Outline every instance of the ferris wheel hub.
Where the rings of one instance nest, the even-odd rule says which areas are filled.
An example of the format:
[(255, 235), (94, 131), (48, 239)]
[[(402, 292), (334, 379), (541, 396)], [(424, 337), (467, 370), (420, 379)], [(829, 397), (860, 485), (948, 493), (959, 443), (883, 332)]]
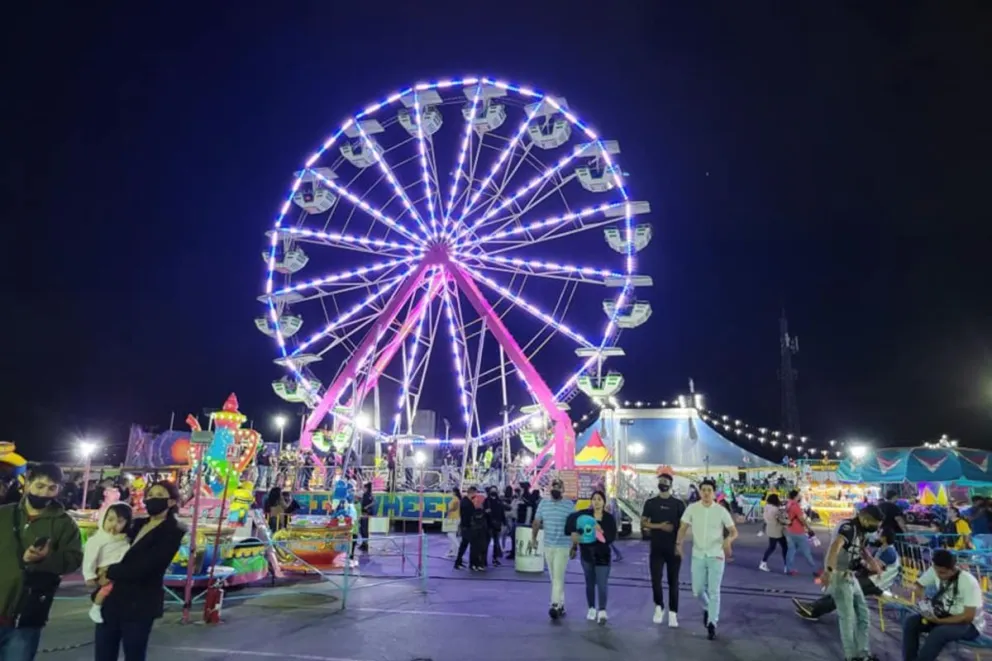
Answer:
[(449, 263), (450, 247), (447, 240), (437, 240), (428, 246), (423, 258), (424, 262), (431, 265), (441, 265)]

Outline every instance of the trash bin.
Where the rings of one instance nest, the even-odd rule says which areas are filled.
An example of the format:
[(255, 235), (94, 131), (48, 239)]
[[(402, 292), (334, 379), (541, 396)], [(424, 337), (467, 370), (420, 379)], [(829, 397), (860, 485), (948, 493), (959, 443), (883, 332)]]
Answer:
[(523, 573), (543, 573), (545, 564), (543, 542), (544, 535), (542, 530), (538, 532), (536, 549), (530, 550), (530, 544), (532, 537), (532, 528), (528, 526), (518, 526), (515, 535), (515, 558), (514, 567), (515, 571)]

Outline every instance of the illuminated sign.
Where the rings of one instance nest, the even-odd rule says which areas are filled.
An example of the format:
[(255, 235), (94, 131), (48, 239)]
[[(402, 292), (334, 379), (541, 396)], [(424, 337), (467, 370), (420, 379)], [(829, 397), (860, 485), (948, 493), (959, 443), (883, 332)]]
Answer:
[[(423, 520), (440, 522), (444, 518), (448, 502), (454, 496), (444, 493), (428, 493), (400, 492), (398, 493), (374, 493), (375, 516), (404, 520), (416, 520), (420, 519), (421, 504), (423, 504)], [(310, 492), (296, 494), (294, 498), (301, 508), (303, 514), (327, 514), (333, 510), (332, 492)], [(356, 495), (356, 507), (359, 499)]]

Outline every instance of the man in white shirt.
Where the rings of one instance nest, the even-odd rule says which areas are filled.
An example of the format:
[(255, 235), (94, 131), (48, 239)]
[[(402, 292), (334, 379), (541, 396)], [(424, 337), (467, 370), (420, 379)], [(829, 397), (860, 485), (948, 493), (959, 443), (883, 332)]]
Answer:
[(682, 517), (676, 541), (676, 554), (681, 557), (685, 534), (691, 530), (693, 536), (691, 570), (692, 593), (702, 602), (704, 622), (710, 640), (715, 639), (720, 612), (720, 592), (725, 566), (725, 557), (731, 554), (732, 544), (739, 534), (728, 510), (715, 502), (716, 482), (708, 477), (700, 483), (700, 500), (688, 506)]
[[(956, 567), (956, 557), (945, 548), (933, 552), (932, 566), (918, 578), (917, 585), (925, 589), (929, 588), (937, 592), (921, 605), (920, 612), (907, 617), (903, 626), (903, 661), (935, 661), (942, 650), (948, 643), (961, 640), (976, 640), (985, 628), (981, 585), (973, 575)], [(920, 635), (927, 634), (924, 644), (920, 647)]]

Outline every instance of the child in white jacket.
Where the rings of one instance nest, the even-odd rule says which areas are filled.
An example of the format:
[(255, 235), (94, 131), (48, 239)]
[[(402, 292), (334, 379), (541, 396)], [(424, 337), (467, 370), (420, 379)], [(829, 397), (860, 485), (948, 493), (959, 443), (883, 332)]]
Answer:
[[(87, 585), (91, 587), (99, 586), (99, 579), (106, 567), (120, 562), (131, 546), (126, 533), (132, 519), (132, 510), (128, 504), (121, 502), (110, 504), (102, 515), (97, 530), (90, 536), (85, 544), (82, 571)], [(93, 596), (93, 605), (89, 612), (90, 618), (97, 623), (102, 623), (101, 606), (105, 598), (112, 590), (112, 584), (108, 584), (102, 586)]]

